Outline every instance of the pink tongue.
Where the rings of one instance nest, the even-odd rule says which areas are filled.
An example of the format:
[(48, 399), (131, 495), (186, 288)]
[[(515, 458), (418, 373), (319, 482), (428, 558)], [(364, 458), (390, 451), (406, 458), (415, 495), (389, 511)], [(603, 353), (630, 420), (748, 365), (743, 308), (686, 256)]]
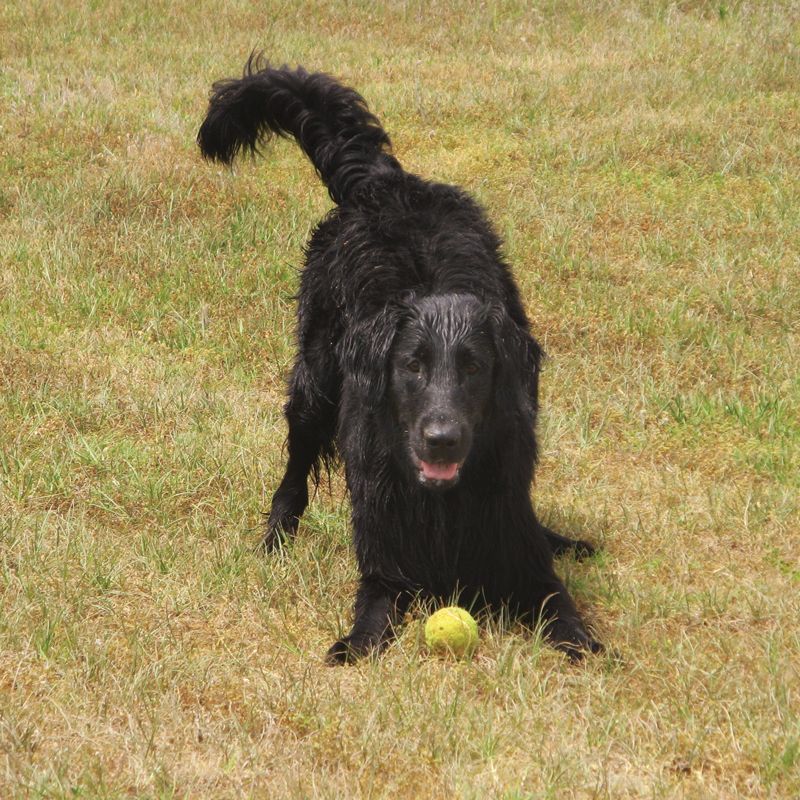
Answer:
[(446, 480), (450, 480), (455, 477), (458, 467), (458, 463), (442, 464), (432, 463), (421, 461), (422, 472), (425, 478), (429, 479)]

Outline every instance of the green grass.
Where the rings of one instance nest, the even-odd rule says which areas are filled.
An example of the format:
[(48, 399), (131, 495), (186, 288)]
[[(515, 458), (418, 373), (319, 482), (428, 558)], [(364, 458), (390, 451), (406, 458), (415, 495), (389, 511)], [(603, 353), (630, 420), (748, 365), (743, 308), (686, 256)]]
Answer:
[[(210, 797), (573, 798), (792, 798), (800, 796), (800, 288), (800, 56), (800, 13), (792, 2), (460, 2), (67, 3), (6, 3), (0, 11), (0, 711), (0, 796), (27, 798)], [(383, 659), (346, 669), (326, 668), (321, 655), (348, 624), (355, 578), (341, 474), (314, 498), (294, 546), (268, 560), (254, 553), (261, 518), (282, 471), (284, 381), (293, 354), (294, 302), (302, 244), (330, 201), (297, 148), (278, 141), (257, 164), (243, 161), (233, 173), (201, 162), (193, 142), (212, 80), (237, 73), (254, 46), (275, 59), (333, 72), (361, 90), (392, 136), (397, 156), (411, 171), (465, 186), (486, 205), (504, 239), (536, 333), (547, 350), (536, 505), (544, 520), (605, 548), (591, 563), (559, 563), (580, 605), (621, 659), (601, 656), (578, 668), (507, 622), (483, 620), (481, 645), (473, 661), (453, 664), (425, 652), (419, 609)]]

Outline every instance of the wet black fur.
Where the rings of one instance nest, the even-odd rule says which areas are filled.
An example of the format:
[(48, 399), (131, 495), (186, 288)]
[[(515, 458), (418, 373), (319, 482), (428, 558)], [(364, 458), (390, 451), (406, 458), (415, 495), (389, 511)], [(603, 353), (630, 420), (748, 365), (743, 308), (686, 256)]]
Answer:
[[(287, 471), (273, 499), (264, 541), (268, 548), (295, 532), (308, 502), (308, 482), (338, 450), (344, 463), (351, 502), (355, 549), (361, 574), (352, 632), (331, 647), (327, 659), (338, 664), (383, 648), (414, 595), (453, 599), (475, 607), (507, 608), (529, 622), (541, 618), (552, 644), (573, 656), (601, 647), (586, 630), (568, 592), (553, 570), (553, 554), (569, 550), (586, 555), (592, 546), (557, 535), (537, 521), (529, 495), (536, 455), (535, 434), (540, 348), (532, 336), (518, 291), (500, 251), (500, 242), (480, 207), (459, 188), (427, 181), (404, 171), (389, 151), (391, 141), (359, 95), (327, 75), (286, 68), (275, 69), (251, 57), (243, 77), (216, 83), (198, 139), (204, 157), (229, 163), (241, 149), (254, 152), (269, 134), (294, 137), (319, 172), (337, 205), (316, 228), (308, 242), (298, 304), (298, 348), (285, 410), (289, 428)], [(454, 447), (468, 448), (456, 484), (442, 489), (424, 485), (411, 453), (410, 432), (421, 416), (447, 421), (465, 434)], [(471, 346), (478, 356), (462, 355)]]

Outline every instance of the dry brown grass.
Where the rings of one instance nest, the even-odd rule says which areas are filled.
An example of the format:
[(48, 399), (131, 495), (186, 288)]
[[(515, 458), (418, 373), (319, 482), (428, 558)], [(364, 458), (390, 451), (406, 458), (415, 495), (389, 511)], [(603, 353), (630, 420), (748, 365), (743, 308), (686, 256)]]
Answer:
[[(0, 797), (427, 797), (791, 798), (800, 795), (800, 548), (798, 502), (800, 463), (798, 99), (800, 10), (795, 2), (491, 2), (80, 3), (4, 5), (0, 110)], [(313, 501), (295, 546), (269, 561), (253, 554), (260, 514), (281, 471), (283, 379), (292, 357), (293, 302), (302, 243), (328, 201), (297, 149), (278, 143), (263, 161), (228, 174), (200, 162), (193, 143), (211, 80), (234, 73), (255, 45), (276, 59), (334, 72), (358, 87), (382, 117), (407, 168), (466, 186), (488, 206), (507, 244), (537, 335), (548, 349), (537, 507), (555, 526), (599, 540), (605, 551), (591, 563), (560, 565), (581, 605), (622, 659), (598, 658), (578, 670), (514, 627), (486, 620), (475, 660), (457, 665), (429, 657), (420, 641), (418, 613), (382, 660), (334, 671), (320, 657), (347, 621), (355, 574), (340, 476)]]

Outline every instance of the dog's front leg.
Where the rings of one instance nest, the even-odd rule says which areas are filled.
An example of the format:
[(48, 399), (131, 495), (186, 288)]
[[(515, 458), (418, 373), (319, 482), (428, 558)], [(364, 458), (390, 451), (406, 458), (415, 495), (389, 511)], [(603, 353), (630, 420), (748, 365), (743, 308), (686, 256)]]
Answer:
[(348, 635), (334, 643), (327, 653), (326, 659), (329, 664), (340, 664), (351, 663), (369, 654), (379, 654), (393, 638), (395, 626), (405, 612), (410, 602), (410, 594), (390, 588), (375, 578), (363, 577), (360, 582), (356, 596), (353, 628)]

